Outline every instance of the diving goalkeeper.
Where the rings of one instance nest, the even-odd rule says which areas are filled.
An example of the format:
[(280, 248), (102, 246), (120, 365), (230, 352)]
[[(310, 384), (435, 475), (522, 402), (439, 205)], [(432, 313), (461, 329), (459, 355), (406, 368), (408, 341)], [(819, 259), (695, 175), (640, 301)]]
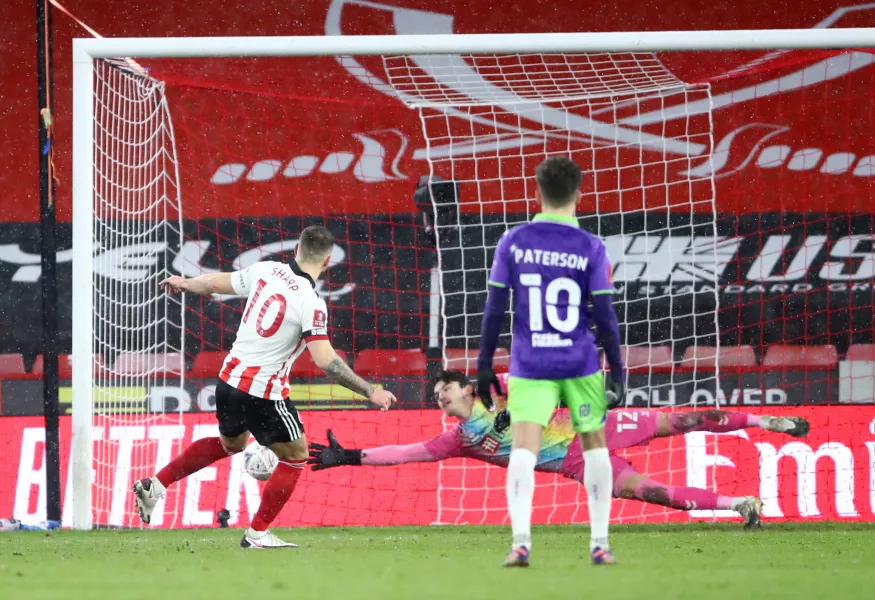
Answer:
[[(762, 501), (754, 496), (730, 497), (699, 488), (667, 485), (652, 479), (641, 473), (628, 461), (616, 455), (616, 450), (647, 445), (653, 439), (700, 431), (723, 433), (748, 428), (758, 428), (804, 438), (809, 432), (809, 423), (802, 418), (763, 416), (717, 410), (668, 413), (650, 410), (621, 409), (607, 412), (606, 437), (613, 473), (613, 496), (684, 510), (733, 510), (743, 517), (745, 527), (760, 527)], [(489, 411), (476, 396), (465, 375), (454, 371), (444, 371), (436, 377), (433, 396), (443, 413), (460, 421), (454, 427), (428, 441), (398, 446), (383, 446), (364, 450), (342, 448), (329, 429), (328, 436), (329, 446), (310, 442), (310, 462), (315, 470), (347, 465), (383, 466), (420, 462), (433, 462), (456, 457), (472, 458), (507, 468), (511, 446), (508, 411), (503, 410)], [(580, 444), (576, 442), (567, 411), (556, 411), (542, 439), (537, 471), (558, 473), (583, 484), (584, 462)]]

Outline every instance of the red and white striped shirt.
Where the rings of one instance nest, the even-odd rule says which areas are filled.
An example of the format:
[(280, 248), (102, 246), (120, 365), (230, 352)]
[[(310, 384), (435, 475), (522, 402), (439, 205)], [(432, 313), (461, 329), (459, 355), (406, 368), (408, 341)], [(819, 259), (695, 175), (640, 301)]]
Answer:
[(272, 400), (286, 399), (289, 394), (288, 374), (294, 362), (304, 350), (307, 341), (328, 340), (327, 323), (328, 316), (326, 303), (316, 294), (314, 281), (294, 263), (290, 265), (280, 262), (267, 261), (256, 263), (247, 269), (233, 273), (231, 280), (235, 293), (248, 297), (234, 343), (218, 377), (233, 387), (254, 396)]

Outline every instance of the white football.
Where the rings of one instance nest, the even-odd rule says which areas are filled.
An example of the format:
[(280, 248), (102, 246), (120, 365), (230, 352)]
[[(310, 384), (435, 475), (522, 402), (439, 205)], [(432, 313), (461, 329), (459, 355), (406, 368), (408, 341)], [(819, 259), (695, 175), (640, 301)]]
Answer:
[(276, 455), (268, 448), (262, 446), (255, 441), (248, 446), (244, 452), (244, 468), (245, 472), (255, 479), (262, 481), (266, 481), (270, 476), (276, 467), (278, 460)]

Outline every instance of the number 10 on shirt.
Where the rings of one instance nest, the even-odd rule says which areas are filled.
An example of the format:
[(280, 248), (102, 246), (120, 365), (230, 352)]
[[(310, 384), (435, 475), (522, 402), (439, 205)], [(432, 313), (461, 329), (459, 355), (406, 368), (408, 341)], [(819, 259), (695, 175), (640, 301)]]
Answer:
[[(534, 273), (520, 274), (520, 283), (528, 289), (529, 319), (529, 327), (532, 332), (540, 332), (544, 330), (544, 317), (545, 311), (548, 323), (553, 329), (565, 333), (573, 332), (578, 326), (580, 319), (580, 308), (582, 300), (582, 292), (578, 283), (572, 279), (563, 277), (552, 280), (542, 293), (542, 275)], [(565, 318), (561, 317), (559, 311), (559, 299), (562, 292), (568, 294)]]
[[(266, 299), (259, 311), (255, 326), (256, 332), (262, 337), (267, 338), (273, 336), (279, 329), (285, 317), (287, 306), (285, 297), (280, 293), (275, 293)], [(248, 322), (250, 316), (255, 306), (259, 301), (261, 293), (266, 284), (265, 279), (259, 279), (256, 285), (255, 292), (243, 318), (244, 323)], [(270, 308), (273, 304), (278, 304), (278, 310), (270, 326), (264, 329), (264, 318)]]

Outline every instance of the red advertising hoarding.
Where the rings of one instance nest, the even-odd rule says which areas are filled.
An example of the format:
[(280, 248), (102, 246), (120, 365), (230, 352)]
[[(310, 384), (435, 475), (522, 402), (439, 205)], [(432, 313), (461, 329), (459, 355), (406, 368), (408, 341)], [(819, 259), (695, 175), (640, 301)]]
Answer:
[[(663, 440), (625, 453), (635, 466), (653, 478), (671, 484), (713, 488), (725, 495), (758, 495), (764, 500), (764, 521), (839, 520), (875, 522), (875, 408), (869, 407), (779, 407), (780, 414), (806, 417), (812, 425), (808, 438), (794, 439), (753, 428), (730, 434), (695, 433)], [(506, 516), (503, 469), (476, 462), (454, 460), (439, 464), (414, 464), (395, 467), (344, 467), (317, 472), (307, 471), (296, 492), (276, 523), (281, 526), (344, 525), (426, 525), (436, 523), (503, 523)], [(148, 475), (196, 438), (217, 435), (217, 425), (211, 413), (154, 417), (144, 423), (142, 417), (115, 417), (110, 424), (99, 424), (94, 435), (105, 441), (96, 446), (94, 499), (104, 510), (95, 513), (95, 522), (115, 526), (139, 526), (130, 490), (133, 479)], [(161, 517), (154, 518), (153, 527), (216, 526), (216, 512), (227, 508), (232, 514), (231, 526), (246, 526), (258, 508), (260, 484), (242, 472), (242, 454), (215, 464), (171, 488)], [(42, 421), (36, 417), (0, 418), (0, 478), (11, 492), (0, 497), (0, 513), (35, 522), (42, 518), (45, 500)], [(439, 410), (380, 412), (367, 411), (312, 411), (303, 415), (311, 439), (320, 440), (329, 426), (346, 447), (361, 447), (414, 442), (431, 438), (443, 429)], [(534, 519), (538, 523), (584, 522), (587, 518), (584, 489), (578, 483), (550, 474), (538, 474)], [(727, 518), (732, 514), (672, 511), (631, 501), (614, 502), (614, 521), (632, 523)], [(61, 466), (65, 513), (69, 517), (69, 473), (70, 419), (61, 418)], [(751, 407), (750, 412), (765, 413), (764, 409)]]

